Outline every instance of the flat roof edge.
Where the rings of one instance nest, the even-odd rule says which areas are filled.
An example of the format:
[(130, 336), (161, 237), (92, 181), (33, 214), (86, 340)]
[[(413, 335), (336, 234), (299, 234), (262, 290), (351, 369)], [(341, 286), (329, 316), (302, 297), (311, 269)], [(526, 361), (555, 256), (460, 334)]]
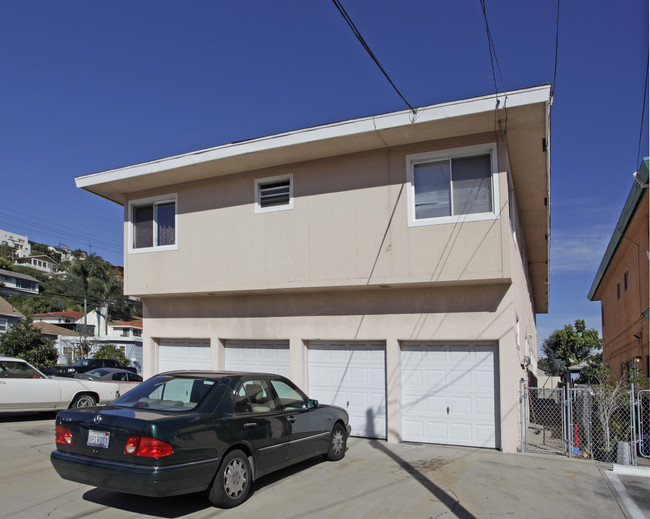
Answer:
[(415, 115), (409, 110), (404, 110), (306, 128), (213, 147), (118, 168), (76, 177), (75, 182), (78, 188), (86, 189), (101, 184), (123, 180), (235, 156), (265, 151), (335, 138), (378, 132), (384, 130), (457, 117), (483, 113), (495, 109), (495, 100), (499, 101), (499, 106), (515, 107), (550, 102), (550, 84), (459, 100), (417, 108)]
[(635, 180), (630, 191), (602, 259), (588, 295), (589, 300), (593, 301), (607, 270), (634, 215), (635, 215), (644, 194), (648, 190), (649, 167), (650, 157), (646, 157), (642, 161), (639, 167), (638, 174), (638, 179), (645, 187), (641, 185)]

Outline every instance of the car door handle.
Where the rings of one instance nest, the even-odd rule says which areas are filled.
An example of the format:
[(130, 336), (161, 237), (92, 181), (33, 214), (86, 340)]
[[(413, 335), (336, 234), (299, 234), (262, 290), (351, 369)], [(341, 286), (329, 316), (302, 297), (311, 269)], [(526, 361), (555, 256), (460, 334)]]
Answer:
[(294, 423), (296, 419), (295, 416), (290, 416), (286, 419), (291, 423)]
[(245, 423), (244, 426), (246, 428), (250, 428), (255, 427), (259, 424), (255, 423)]

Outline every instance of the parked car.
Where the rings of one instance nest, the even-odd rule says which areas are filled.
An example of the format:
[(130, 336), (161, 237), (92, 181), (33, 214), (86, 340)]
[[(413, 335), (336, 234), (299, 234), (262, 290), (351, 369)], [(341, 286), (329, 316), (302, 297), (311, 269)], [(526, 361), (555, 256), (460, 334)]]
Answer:
[(114, 359), (84, 358), (86, 359), (81, 359), (71, 365), (63, 366), (56, 366), (47, 370), (46, 373), (53, 376), (65, 376), (72, 377), (79, 373), (84, 373), (96, 368), (116, 368), (130, 371), (137, 374), (137, 369), (130, 366), (124, 366)]
[(95, 368), (83, 373), (78, 373), (74, 375), (74, 378), (84, 379), (88, 380), (105, 381), (139, 382), (142, 382), (143, 378), (137, 374), (127, 370), (116, 368)]
[(13, 412), (42, 411), (52, 411), (65, 409), (91, 406), (110, 403), (124, 391), (118, 383), (110, 383), (68, 378), (50, 378), (23, 359), (6, 357), (0, 357), (0, 413)]
[(344, 458), (349, 430), (347, 411), (311, 400), (287, 378), (270, 374), (179, 371), (160, 374), (149, 379), (107, 407), (64, 411), (58, 414), (56, 422), (56, 449), (51, 454), (51, 461), (58, 474), (65, 479), (110, 490), (148, 496), (167, 496), (206, 491), (212, 504), (225, 508), (237, 506), (247, 499), (254, 481), (271, 472), (314, 456), (323, 455), (330, 461)]

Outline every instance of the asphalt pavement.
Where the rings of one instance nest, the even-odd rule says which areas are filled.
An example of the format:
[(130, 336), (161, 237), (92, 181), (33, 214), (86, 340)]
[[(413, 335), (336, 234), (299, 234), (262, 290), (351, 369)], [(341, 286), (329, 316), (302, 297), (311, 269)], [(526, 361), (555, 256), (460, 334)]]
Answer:
[(402, 443), (392, 445), (382, 441), (350, 438), (345, 459), (336, 463), (316, 458), (256, 481), (251, 499), (231, 511), (213, 508), (203, 494), (157, 499), (107, 491), (63, 480), (53, 471), (48, 456), (54, 448), (54, 423), (53, 416), (0, 417), (0, 517), (33, 519), (124, 518), (230, 518), (342, 519), (412, 518), (419, 519), (448, 518), (473, 519), (502, 518), (650, 518), (650, 473), (630, 474), (612, 471), (610, 465), (558, 456), (502, 453), (492, 450)]

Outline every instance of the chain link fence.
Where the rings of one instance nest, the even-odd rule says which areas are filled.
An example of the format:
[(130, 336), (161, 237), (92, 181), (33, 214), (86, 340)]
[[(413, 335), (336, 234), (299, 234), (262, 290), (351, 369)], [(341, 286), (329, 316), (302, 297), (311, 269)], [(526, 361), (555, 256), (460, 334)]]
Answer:
[(650, 391), (644, 390), (638, 393), (637, 401), (638, 419), (639, 427), (637, 439), (638, 445), (638, 451), (640, 455), (646, 458), (650, 458)]
[(532, 387), (522, 387), (522, 435), (521, 448), (522, 452), (552, 453), (597, 460), (601, 462), (637, 465), (637, 456), (650, 457), (650, 391), (635, 391), (622, 386), (601, 388), (583, 387), (549, 389)]

